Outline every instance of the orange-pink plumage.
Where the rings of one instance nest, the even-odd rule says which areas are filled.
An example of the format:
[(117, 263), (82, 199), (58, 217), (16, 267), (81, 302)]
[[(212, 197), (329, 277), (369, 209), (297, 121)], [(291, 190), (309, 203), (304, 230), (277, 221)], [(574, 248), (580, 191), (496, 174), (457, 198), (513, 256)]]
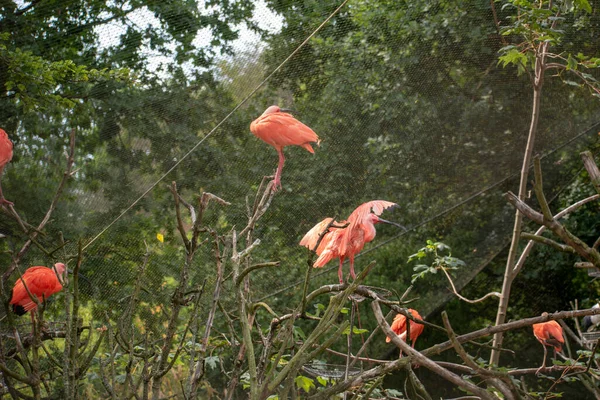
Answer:
[[(375, 224), (381, 222), (402, 226), (378, 217), (384, 210), (397, 206), (395, 203), (383, 200), (374, 200), (361, 205), (354, 210), (346, 221), (334, 223), (337, 225), (348, 224), (346, 228), (337, 228), (331, 227), (324, 236), (316, 252), (319, 256), (312, 266), (319, 269), (335, 258), (339, 258), (339, 265), (338, 276), (341, 284), (343, 283), (342, 264), (347, 257), (350, 261), (350, 276), (355, 279), (354, 262), (355, 255), (362, 251), (365, 244), (373, 240), (376, 234)], [(307, 232), (300, 242), (301, 245), (313, 250), (320, 235), (332, 219), (327, 217)]]
[(2, 174), (5, 166), (10, 162), (13, 156), (13, 144), (4, 130), (0, 128), (0, 205), (3, 204), (12, 205), (13, 203), (5, 199), (2, 192), (1, 181)]
[(542, 366), (537, 370), (536, 374), (545, 368), (545, 363), (547, 355), (547, 351), (546, 346), (553, 346), (555, 357), (557, 352), (562, 352), (562, 344), (564, 344), (563, 330), (559, 323), (553, 320), (537, 324), (533, 324), (533, 333), (537, 340), (543, 345), (544, 355)]
[(31, 310), (35, 310), (37, 306), (36, 302), (31, 298), (27, 290), (41, 302), (50, 296), (62, 290), (66, 277), (67, 272), (66, 267), (63, 263), (56, 263), (53, 269), (43, 266), (36, 266), (28, 268), (22, 276), (15, 283), (12, 296), (10, 303), (13, 307), (13, 311), (18, 315), (22, 315)]
[(533, 332), (535, 337), (542, 345), (547, 346), (552, 346), (554, 350), (558, 352), (562, 351), (562, 344), (564, 344), (563, 330), (559, 323), (553, 320), (546, 322), (537, 324), (533, 324)]
[[(407, 331), (407, 322), (408, 318), (402, 314), (397, 314), (392, 322), (391, 329), (399, 336), (401, 340), (406, 341)], [(409, 320), (410, 332), (410, 336), (411, 346), (414, 348), (416, 340), (422, 333), (424, 329), (424, 325), (411, 320)], [(408, 309), (408, 310), (414, 318), (422, 320), (423, 319), (417, 311), (413, 309)], [(391, 338), (386, 336), (386, 342), (390, 343)]]
[(274, 190), (281, 186), (281, 175), (285, 159), (283, 152), (284, 146), (296, 145), (302, 147), (311, 153), (315, 153), (310, 143), (315, 143), (319, 144), (320, 140), (316, 133), (310, 128), (279, 107), (274, 105), (267, 108), (262, 115), (251, 123), (250, 129), (253, 134), (268, 144), (274, 147), (278, 153), (279, 157), (279, 162), (274, 181)]

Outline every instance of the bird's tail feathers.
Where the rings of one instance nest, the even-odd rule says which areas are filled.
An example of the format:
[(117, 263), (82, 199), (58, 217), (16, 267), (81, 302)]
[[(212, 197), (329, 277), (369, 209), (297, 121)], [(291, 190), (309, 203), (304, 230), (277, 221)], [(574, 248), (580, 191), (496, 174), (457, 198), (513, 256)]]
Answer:
[(314, 154), (314, 150), (310, 144), (309, 143), (305, 143), (300, 146), (305, 149), (311, 153)]
[(592, 325), (592, 321), (590, 316), (586, 316), (583, 318), (582, 327), (582, 331), (586, 332)]
[(560, 352), (562, 351), (562, 343), (559, 341), (553, 338), (550, 338), (546, 340), (546, 342), (547, 344), (554, 347), (555, 351)]

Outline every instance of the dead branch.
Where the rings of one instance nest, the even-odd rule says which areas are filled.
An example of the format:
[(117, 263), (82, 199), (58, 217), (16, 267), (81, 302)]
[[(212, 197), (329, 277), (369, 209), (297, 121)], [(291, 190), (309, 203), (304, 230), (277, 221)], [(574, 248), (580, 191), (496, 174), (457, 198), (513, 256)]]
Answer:
[(516, 197), (511, 191), (504, 195), (508, 202), (514, 206), (520, 212), (529, 219), (540, 225), (544, 225), (560, 238), (569, 246), (573, 248), (580, 256), (593, 263), (596, 267), (600, 267), (600, 253), (596, 250), (590, 247), (584, 242), (570, 232), (561, 224), (552, 217), (551, 219), (545, 218), (544, 215), (532, 209), (531, 207), (521, 200)]
[(559, 251), (574, 254), (578, 253), (570, 246), (559, 243), (551, 239), (526, 232), (521, 232), (521, 238), (528, 240), (534, 241), (554, 248)]
[[(561, 218), (569, 214), (584, 205), (590, 202), (595, 200), (600, 199), (600, 194), (597, 194), (581, 200), (571, 205), (555, 215), (554, 218), (556, 220)], [(530, 239), (514, 267), (513, 272), (515, 275), (519, 273), (523, 266), (534, 244)], [(546, 230), (546, 226), (541, 226), (535, 233), (536, 236), (541, 236), (544, 231)]]
[(442, 267), (441, 269), (444, 273), (448, 280), (452, 288), (452, 292), (460, 299), (468, 303), (473, 304), (480, 302), (481, 302), (489, 297), (494, 296), (498, 298), (502, 295), (498, 292), (490, 292), (483, 296), (483, 297), (473, 300), (468, 299), (458, 293), (451, 277), (447, 271), (446, 268)]
[(396, 335), (384, 318), (378, 301), (373, 301), (371, 305), (376, 318), (379, 325), (383, 331), (401, 351), (411, 358), (415, 362), (419, 365), (423, 366), (459, 387), (467, 391), (480, 396), (483, 399), (487, 399), (492, 400), (491, 395), (483, 389), (469, 382), (464, 380), (459, 376), (440, 366), (414, 349)]
[(594, 160), (592, 153), (589, 151), (585, 151), (580, 153), (584, 166), (590, 176), (591, 182), (595, 189), (600, 195), (600, 171)]
[[(180, 208), (179, 203), (180, 205), (181, 198), (177, 190), (176, 182), (174, 180), (169, 188), (173, 195), (175, 206), (176, 215), (177, 223), (177, 227), (185, 247), (188, 252), (191, 250), (191, 245), (189, 240), (187, 237), (187, 233), (184, 227), (183, 221), (181, 215)], [(190, 210), (193, 210), (193, 207), (190, 206)]]
[(506, 374), (492, 370), (488, 370), (480, 367), (468, 354), (464, 348), (456, 339), (456, 334), (452, 328), (446, 312), (444, 310), (442, 313), (443, 324), (447, 331), (448, 336), (456, 352), (466, 365), (490, 384), (498, 389), (504, 396), (508, 400), (513, 400), (516, 398), (513, 392), (517, 390), (516, 389)]

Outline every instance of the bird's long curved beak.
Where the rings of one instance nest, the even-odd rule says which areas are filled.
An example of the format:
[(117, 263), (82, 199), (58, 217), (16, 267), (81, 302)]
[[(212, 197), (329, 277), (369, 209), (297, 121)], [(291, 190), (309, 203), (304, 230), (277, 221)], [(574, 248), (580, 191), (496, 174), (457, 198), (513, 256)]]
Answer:
[(402, 225), (398, 223), (390, 221), (380, 218), (378, 218), (378, 222), (386, 223), (392, 225), (396, 226), (404, 230), (404, 231), (408, 231), (408, 229)]

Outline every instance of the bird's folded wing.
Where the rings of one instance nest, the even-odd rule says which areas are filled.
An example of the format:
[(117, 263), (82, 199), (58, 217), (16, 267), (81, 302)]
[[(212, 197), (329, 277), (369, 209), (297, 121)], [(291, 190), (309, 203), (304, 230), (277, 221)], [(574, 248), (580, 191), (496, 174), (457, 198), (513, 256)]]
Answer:
[[(320, 236), (333, 219), (329, 217), (318, 223), (306, 233), (299, 243), (300, 245), (308, 248), (313, 252)], [(325, 236), (330, 235), (332, 230), (338, 228), (330, 228), (329, 232), (326, 233), (321, 242), (319, 248), (323, 247), (324, 249), (323, 242), (327, 242), (327, 241)], [(317, 251), (317, 255), (322, 252)]]
[(305, 143), (314, 142), (320, 143), (320, 140), (316, 133), (310, 128), (290, 115), (285, 113), (278, 113), (264, 117), (254, 125), (255, 134), (269, 143), (275, 144), (279, 146), (300, 145)]

